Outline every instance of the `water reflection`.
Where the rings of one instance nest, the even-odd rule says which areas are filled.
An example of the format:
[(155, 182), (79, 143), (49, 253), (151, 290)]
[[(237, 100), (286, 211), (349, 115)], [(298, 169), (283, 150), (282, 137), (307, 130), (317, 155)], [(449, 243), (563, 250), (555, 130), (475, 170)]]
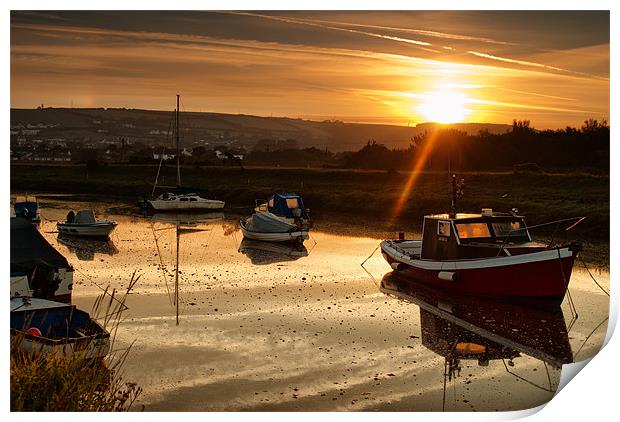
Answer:
[(388, 273), (381, 281), (381, 291), (387, 294), (396, 296), (419, 306), (422, 329), (422, 345), (447, 358), (476, 359), (481, 366), (487, 365), (490, 359), (514, 359), (523, 353), (558, 368), (563, 364), (573, 363), (573, 356), (563, 313), (561, 307), (521, 303), (461, 295), (459, 296), (437, 290), (400, 277), (394, 273)]
[[(456, 382), (456, 378), (460, 377), (463, 361), (476, 361), (479, 367), (489, 366), (489, 362), (501, 360), (507, 373), (535, 387), (548, 392), (556, 392), (558, 379), (549, 374), (550, 369), (560, 369), (563, 364), (574, 362), (563, 312), (559, 306), (548, 308), (521, 304), (507, 301), (482, 299), (474, 296), (456, 296), (404, 279), (392, 272), (382, 278), (381, 291), (417, 305), (420, 310), (421, 342), (424, 347), (444, 358), (443, 391), (443, 410), (445, 410), (447, 382)], [(536, 381), (518, 373), (514, 368), (516, 359), (520, 358), (523, 353), (543, 362), (547, 375), (546, 382)]]
[(74, 252), (78, 259), (82, 261), (93, 261), (96, 253), (108, 255), (114, 255), (119, 252), (114, 243), (111, 239), (101, 240), (103, 239), (86, 239), (65, 234), (58, 234), (57, 241), (68, 248), (70, 252)]
[(177, 224), (188, 226), (192, 226), (201, 223), (206, 223), (219, 221), (225, 219), (225, 214), (221, 212), (209, 212), (205, 213), (154, 213), (151, 217), (151, 221), (160, 223)]
[(274, 243), (255, 240), (244, 238), (241, 243), (239, 248), (239, 252), (244, 254), (250, 258), (253, 265), (263, 265), (296, 260), (303, 257), (308, 256), (308, 249), (302, 244), (295, 243), (291, 244), (281, 243)]

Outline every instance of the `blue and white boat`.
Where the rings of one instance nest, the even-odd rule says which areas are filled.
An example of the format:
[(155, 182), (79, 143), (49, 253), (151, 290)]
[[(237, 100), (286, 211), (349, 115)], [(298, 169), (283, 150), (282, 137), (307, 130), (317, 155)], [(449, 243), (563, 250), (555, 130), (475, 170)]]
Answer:
[(265, 201), (257, 201), (257, 203), (252, 216), (245, 220), (240, 220), (240, 228), (245, 238), (256, 240), (278, 242), (295, 241), (302, 242), (309, 238), (309, 231), (311, 227), (311, 222), (309, 216), (309, 210), (305, 208), (302, 197), (294, 193), (282, 193), (280, 194), (275, 194)]
[(11, 342), (12, 352), (35, 354), (54, 353), (67, 358), (77, 354), (86, 359), (103, 359), (110, 351), (110, 334), (86, 312), (79, 309), (73, 305), (36, 298), (26, 297), (13, 297), (11, 301), (10, 320)]
[(34, 223), (38, 225), (41, 220), (39, 206), (36, 197), (30, 198), (26, 195), (23, 197), (17, 197), (14, 202), (13, 208), (15, 216), (23, 217)]

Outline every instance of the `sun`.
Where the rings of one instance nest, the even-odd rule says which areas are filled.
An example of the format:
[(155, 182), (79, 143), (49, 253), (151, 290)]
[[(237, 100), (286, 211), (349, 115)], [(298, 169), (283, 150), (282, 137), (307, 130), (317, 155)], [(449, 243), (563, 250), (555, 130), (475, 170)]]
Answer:
[(419, 111), (427, 121), (446, 124), (462, 122), (470, 111), (467, 107), (468, 100), (466, 96), (460, 93), (451, 91), (438, 91), (422, 95), (422, 100), (418, 107)]

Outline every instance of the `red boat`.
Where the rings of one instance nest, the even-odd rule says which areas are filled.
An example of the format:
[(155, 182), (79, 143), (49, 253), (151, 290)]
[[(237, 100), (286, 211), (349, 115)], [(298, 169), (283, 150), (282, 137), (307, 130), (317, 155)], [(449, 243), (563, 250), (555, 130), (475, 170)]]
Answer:
[(559, 246), (552, 246), (533, 241), (523, 217), (515, 214), (495, 213), (489, 209), (483, 209), (480, 214), (465, 214), (459, 213), (439, 214), (424, 216), (422, 240), (386, 240), (381, 243), (382, 254), (393, 269), (416, 280), (456, 292), (526, 298), (547, 298), (561, 301), (567, 290), (574, 262), (582, 246), (576, 243)]

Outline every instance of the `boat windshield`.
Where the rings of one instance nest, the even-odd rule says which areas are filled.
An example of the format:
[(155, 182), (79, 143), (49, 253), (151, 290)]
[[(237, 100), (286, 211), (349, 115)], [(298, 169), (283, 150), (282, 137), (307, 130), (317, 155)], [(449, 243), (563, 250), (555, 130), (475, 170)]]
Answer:
[(502, 221), (498, 222), (492, 222), (492, 228), (494, 233), (496, 237), (504, 237), (508, 236), (513, 237), (520, 237), (526, 235), (526, 230), (521, 221)]
[(458, 235), (460, 239), (476, 239), (485, 238), (487, 239), (492, 237), (489, 228), (488, 224), (485, 222), (477, 222), (473, 223), (458, 223), (456, 224)]
[(455, 224), (458, 236), (461, 240), (474, 240), (499, 241), (508, 237), (512, 239), (522, 238), (528, 241), (528, 235), (527, 230), (522, 220), (498, 220), (492, 221), (458, 222)]
[(299, 202), (297, 198), (287, 198), (286, 201), (286, 203), (289, 209), (292, 209), (299, 208)]

